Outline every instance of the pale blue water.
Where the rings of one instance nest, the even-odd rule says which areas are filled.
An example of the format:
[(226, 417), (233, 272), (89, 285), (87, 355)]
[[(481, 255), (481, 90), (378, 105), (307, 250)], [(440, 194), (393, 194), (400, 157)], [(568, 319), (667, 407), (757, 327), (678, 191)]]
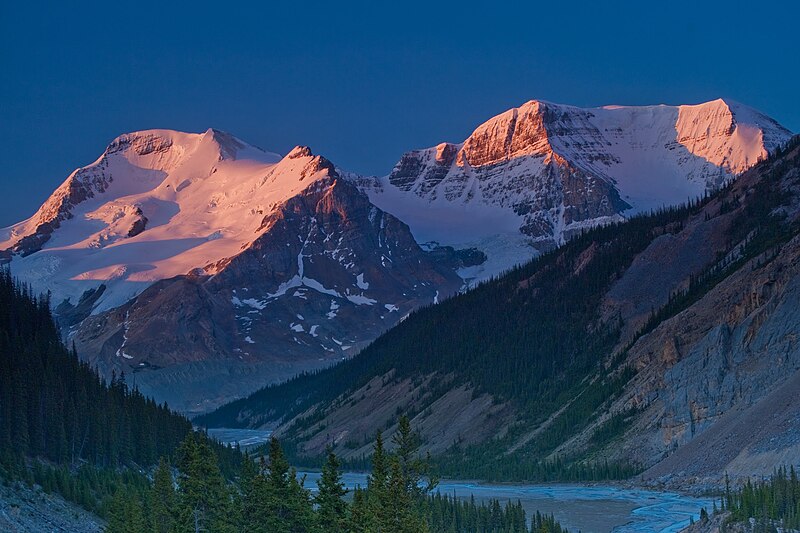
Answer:
[[(692, 516), (697, 521), (702, 506), (711, 510), (712, 500), (681, 495), (672, 493), (598, 485), (560, 485), (497, 484), (446, 480), (440, 483), (437, 490), (444, 493), (464, 498), (474, 497), (478, 502), (496, 498), (502, 502), (520, 500), (529, 518), (536, 510), (553, 515), (572, 532), (593, 533), (676, 533), (688, 525)], [(366, 474), (345, 473), (342, 481), (350, 489), (366, 485)], [(305, 486), (314, 492), (320, 473), (312, 472), (303, 472), (306, 477)]]
[[(681, 495), (673, 493), (599, 485), (572, 485), (500, 484), (446, 480), (440, 482), (437, 491), (466, 499), (473, 495), (478, 502), (496, 498), (502, 502), (520, 500), (529, 518), (537, 510), (546, 514), (553, 514), (560, 523), (574, 533), (676, 533), (689, 524), (690, 518), (699, 519), (700, 508), (712, 509), (712, 500)], [(225, 443), (238, 443), (244, 448), (268, 442), (271, 431), (221, 428), (207, 430), (210, 435)], [(366, 473), (344, 473), (343, 482), (348, 489), (366, 485)], [(319, 472), (301, 472), (306, 478), (305, 486), (313, 491), (320, 476)]]
[(242, 448), (246, 448), (259, 445), (268, 442), (272, 432), (267, 430), (236, 429), (234, 428), (211, 428), (206, 431), (211, 437), (225, 444), (232, 445), (238, 443)]

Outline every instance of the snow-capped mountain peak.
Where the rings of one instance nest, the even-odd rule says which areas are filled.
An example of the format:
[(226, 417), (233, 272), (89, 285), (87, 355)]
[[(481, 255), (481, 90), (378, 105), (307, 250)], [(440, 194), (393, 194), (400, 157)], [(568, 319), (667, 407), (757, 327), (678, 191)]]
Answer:
[(84, 291), (105, 283), (106, 289), (98, 311), (123, 303), (154, 281), (186, 273), (237, 254), (258, 236), (264, 218), (283, 202), (311, 186), (316, 180), (337, 175), (331, 162), (300, 146), (284, 157), (255, 148), (229, 134), (211, 129), (199, 135), (168, 130), (148, 130), (121, 135), (112, 141), (98, 160), (73, 172), (32, 217), (0, 233), (0, 250), (6, 250), (6, 258), (16, 254), (15, 271), (23, 271), (25, 279), (51, 289), (56, 303), (66, 298), (75, 303)]
[[(559, 244), (584, 228), (619, 220), (637, 212), (678, 204), (715, 189), (752, 166), (792, 135), (770, 117), (735, 102), (721, 99), (695, 105), (611, 106), (587, 109), (533, 99), (483, 122), (463, 143), (442, 143), (434, 147), (406, 152), (388, 176), (359, 182), (375, 204), (407, 221), (419, 242), (433, 241), (457, 247), (478, 247), (491, 258), (481, 271), (464, 274), (488, 277), (530, 257), (530, 245), (543, 250)], [(505, 258), (492, 266), (492, 256)]]
[(626, 219), (631, 213), (685, 201), (717, 187), (741, 173), (789, 138), (790, 133), (771, 119), (743, 105), (723, 100), (688, 106), (611, 106), (588, 109), (532, 100), (480, 124), (466, 140), (405, 153), (389, 175), (375, 179), (346, 172), (302, 145), (283, 156), (264, 151), (214, 128), (198, 134), (152, 129), (117, 136), (96, 161), (73, 172), (31, 218), (0, 231), (0, 262), (10, 262), (12, 273), (38, 291), (49, 290), (60, 321), (83, 354), (104, 371), (136, 370), (141, 389), (192, 410), (211, 388), (218, 391), (215, 403), (263, 385), (267, 380), (322, 366), (353, 353), (419, 306), (436, 303), (471, 282), (494, 276), (590, 227)]

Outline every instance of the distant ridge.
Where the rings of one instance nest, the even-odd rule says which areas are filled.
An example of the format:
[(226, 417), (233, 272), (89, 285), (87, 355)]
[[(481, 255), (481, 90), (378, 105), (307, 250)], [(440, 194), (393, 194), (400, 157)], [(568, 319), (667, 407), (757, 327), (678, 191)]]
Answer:
[(348, 358), (417, 308), (434, 303), (562, 244), (586, 229), (625, 220), (632, 214), (682, 202), (714, 190), (741, 174), (791, 134), (769, 117), (724, 99), (692, 106), (658, 106), (585, 109), (533, 100), (486, 121), (463, 142), (405, 153), (389, 175), (379, 178), (352, 174), (300, 145), (284, 156), (264, 151), (214, 128), (199, 134), (154, 129), (120, 135), (95, 162), (74, 171), (31, 218), (0, 231), (0, 257), (22, 281), (49, 292), (63, 332), (100, 371), (133, 374), (142, 390), (185, 411), (202, 412), (268, 383)]

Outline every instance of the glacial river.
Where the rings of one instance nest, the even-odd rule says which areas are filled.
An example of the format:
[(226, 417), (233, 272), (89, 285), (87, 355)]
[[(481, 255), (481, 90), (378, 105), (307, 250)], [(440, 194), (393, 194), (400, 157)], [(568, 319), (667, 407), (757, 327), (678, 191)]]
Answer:
[[(553, 514), (560, 523), (574, 533), (675, 533), (688, 526), (691, 516), (698, 520), (701, 507), (711, 510), (712, 500), (697, 498), (672, 493), (598, 485), (555, 485), (501, 484), (444, 480), (436, 487), (439, 492), (464, 498), (475, 497), (479, 502), (497, 498), (501, 503), (520, 500), (528, 517), (537, 511), (547, 514)], [(349, 488), (366, 485), (366, 474), (346, 473), (343, 477), (344, 484)], [(305, 486), (314, 491), (320, 474), (316, 472), (302, 472), (306, 477)]]
[[(671, 493), (600, 485), (577, 485), (561, 484), (543, 485), (521, 484), (504, 484), (443, 480), (438, 485), (439, 492), (463, 498), (474, 496), (479, 502), (497, 498), (501, 503), (520, 500), (529, 518), (536, 510), (546, 514), (553, 514), (560, 523), (574, 533), (676, 533), (688, 525), (691, 517), (698, 519), (701, 507), (711, 510), (712, 500)], [(239, 442), (243, 447), (266, 442), (270, 436), (268, 431), (216, 429), (208, 432), (223, 442)], [(366, 485), (366, 475), (361, 473), (344, 473), (343, 483), (350, 489)], [(305, 486), (315, 492), (320, 473), (315, 472), (300, 472), (306, 476)]]

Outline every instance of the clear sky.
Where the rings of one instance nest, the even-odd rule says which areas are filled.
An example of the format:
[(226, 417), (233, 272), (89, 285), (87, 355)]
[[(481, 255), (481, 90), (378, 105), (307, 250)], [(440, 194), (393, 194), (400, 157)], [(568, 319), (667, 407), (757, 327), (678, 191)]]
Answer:
[(72, 169), (96, 160), (111, 139), (124, 132), (158, 127), (201, 132), (212, 126), (266, 149), (284, 153), (297, 144), (305, 144), (347, 170), (373, 174), (387, 174), (404, 150), (464, 139), (479, 123), (506, 109), (535, 98), (582, 106), (613, 104), (695, 103), (726, 96), (768, 113), (792, 131), (800, 132), (800, 9), (797, 2), (612, 1), (486, 2), (267, 2), (173, 2), (165, 1), (47, 2), (0, 0), (0, 188), (0, 227), (28, 217)]

